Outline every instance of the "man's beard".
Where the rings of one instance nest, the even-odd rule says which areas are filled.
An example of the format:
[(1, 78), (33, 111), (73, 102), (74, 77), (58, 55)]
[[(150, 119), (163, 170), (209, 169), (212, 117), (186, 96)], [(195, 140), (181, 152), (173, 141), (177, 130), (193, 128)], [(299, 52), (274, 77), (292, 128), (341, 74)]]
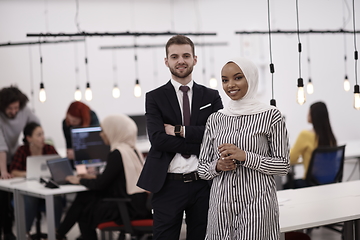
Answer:
[(5, 116), (9, 119), (14, 119), (16, 117), (17, 113), (15, 114), (8, 115), (10, 114), (5, 114)]
[(176, 72), (176, 68), (169, 68), (171, 73), (175, 76), (179, 78), (185, 78), (191, 74), (193, 70), (193, 66), (189, 67), (190, 66), (187, 66), (187, 70), (185, 72), (181, 73)]

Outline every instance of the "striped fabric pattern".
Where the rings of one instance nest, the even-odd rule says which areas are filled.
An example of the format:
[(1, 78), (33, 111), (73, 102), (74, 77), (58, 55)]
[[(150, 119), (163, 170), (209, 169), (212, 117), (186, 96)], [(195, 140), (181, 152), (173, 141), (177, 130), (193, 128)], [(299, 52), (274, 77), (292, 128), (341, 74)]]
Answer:
[[(228, 116), (218, 112), (211, 115), (207, 122), (200, 154), (198, 170), (201, 178), (208, 180), (213, 179), (208, 217), (207, 240), (234, 240), (276, 240), (280, 238), (279, 225), (279, 214), (274, 175), (286, 175), (289, 170), (289, 150), (288, 135), (282, 115), (278, 109), (272, 109), (258, 114), (237, 116)], [(246, 152), (246, 161), (235, 170), (224, 172), (215, 172), (216, 163), (220, 156), (217, 149), (222, 143), (230, 143), (235, 145)]]

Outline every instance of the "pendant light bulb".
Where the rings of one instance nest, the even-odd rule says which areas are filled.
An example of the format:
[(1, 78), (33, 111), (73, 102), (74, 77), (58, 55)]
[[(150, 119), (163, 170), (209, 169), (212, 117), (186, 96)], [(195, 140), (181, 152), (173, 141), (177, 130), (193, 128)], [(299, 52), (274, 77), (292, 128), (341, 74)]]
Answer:
[(344, 86), (344, 90), (347, 91), (351, 90), (350, 89), (350, 83), (348, 79), (348, 77), (349, 76), (345, 75), (344, 84), (343, 82)]
[(217, 81), (215, 77), (213, 75), (210, 80), (210, 86), (211, 88), (216, 89), (217, 87)]
[(309, 80), (307, 84), (307, 93), (309, 94), (313, 94), (314, 90), (314, 87), (310, 78), (309, 79)]
[(87, 83), (86, 86), (85, 94), (85, 98), (87, 101), (91, 101), (92, 99), (92, 91), (90, 87), (90, 83)]
[(303, 79), (301, 78), (298, 79), (298, 85), (297, 83), (298, 88), (297, 95), (297, 100), (298, 104), (302, 105), (304, 104), (306, 100), (304, 88)]
[(75, 93), (74, 94), (74, 98), (76, 101), (80, 101), (82, 97), (82, 94), (79, 88), (80, 87), (77, 87)]
[(139, 81), (137, 78), (136, 83), (134, 89), (134, 96), (136, 97), (140, 97), (142, 93), (141, 87), (140, 86)]
[(116, 84), (115, 83), (113, 90), (112, 89), (112, 94), (114, 98), (119, 98), (120, 96), (120, 90)]
[(359, 85), (355, 85), (354, 88), (354, 107), (356, 110), (360, 110), (360, 96)]
[(44, 88), (44, 84), (42, 83), (40, 83), (39, 99), (40, 102), (44, 103), (46, 100), (46, 93)]

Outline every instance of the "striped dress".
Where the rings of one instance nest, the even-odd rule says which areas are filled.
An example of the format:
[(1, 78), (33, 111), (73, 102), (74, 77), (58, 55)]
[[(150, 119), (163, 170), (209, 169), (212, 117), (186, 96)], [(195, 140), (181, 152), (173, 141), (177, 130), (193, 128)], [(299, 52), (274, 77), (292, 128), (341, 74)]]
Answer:
[[(213, 179), (210, 197), (206, 240), (276, 240), (280, 239), (279, 224), (279, 214), (274, 175), (286, 175), (289, 170), (289, 149), (287, 131), (281, 113), (276, 108), (252, 115), (229, 116), (219, 112), (213, 113), (209, 118), (207, 122), (200, 154), (198, 170), (201, 178), (208, 180)], [(222, 143), (232, 143), (246, 152), (246, 161), (234, 170), (223, 172), (215, 172), (216, 163), (220, 156), (217, 149)]]

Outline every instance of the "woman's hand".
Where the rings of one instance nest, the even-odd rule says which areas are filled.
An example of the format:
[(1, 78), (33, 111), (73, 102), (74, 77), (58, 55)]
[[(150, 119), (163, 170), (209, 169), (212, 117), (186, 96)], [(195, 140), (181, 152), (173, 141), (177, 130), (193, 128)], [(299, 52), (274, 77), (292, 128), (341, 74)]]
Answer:
[(219, 146), (218, 148), (221, 158), (225, 160), (233, 160), (244, 161), (246, 160), (246, 156), (245, 152), (234, 145), (232, 144), (227, 144), (227, 143)]
[(67, 176), (66, 179), (67, 181), (73, 184), (80, 184), (80, 177), (76, 176)]
[(236, 169), (236, 166), (233, 160), (225, 160), (224, 158), (220, 157), (221, 158), (217, 161), (216, 170), (217, 171), (228, 171)]
[(85, 179), (95, 179), (98, 177), (96, 175), (92, 174), (79, 174), (78, 177)]

